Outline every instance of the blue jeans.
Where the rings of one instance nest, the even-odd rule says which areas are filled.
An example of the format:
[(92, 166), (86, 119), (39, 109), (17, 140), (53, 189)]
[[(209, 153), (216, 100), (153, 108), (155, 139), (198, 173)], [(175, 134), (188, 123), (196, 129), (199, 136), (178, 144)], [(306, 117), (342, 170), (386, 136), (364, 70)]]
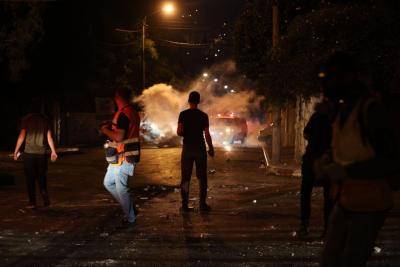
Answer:
[(104, 180), (104, 185), (107, 190), (111, 193), (114, 198), (121, 206), (125, 215), (126, 219), (130, 222), (135, 222), (136, 216), (134, 210), (134, 205), (130, 195), (128, 186), (129, 176), (133, 176), (135, 165), (134, 163), (130, 163), (123, 161), (122, 165), (117, 165), (109, 164)]

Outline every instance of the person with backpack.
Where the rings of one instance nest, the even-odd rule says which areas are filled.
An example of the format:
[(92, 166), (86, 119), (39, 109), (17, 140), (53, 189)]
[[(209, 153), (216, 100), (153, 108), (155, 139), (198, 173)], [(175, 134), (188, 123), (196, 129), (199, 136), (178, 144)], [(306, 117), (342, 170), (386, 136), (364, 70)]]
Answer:
[(41, 102), (39, 98), (33, 100), (29, 108), (29, 114), (22, 119), (21, 129), (19, 134), (14, 152), (14, 160), (18, 160), (21, 155), (20, 149), (24, 142), (25, 144), (23, 156), (24, 169), (26, 178), (29, 199), (29, 203), (26, 208), (32, 209), (36, 208), (36, 188), (35, 184), (37, 179), (39, 184), (40, 192), (43, 199), (43, 205), (46, 207), (50, 205), (47, 187), (47, 175), (48, 159), (47, 148), (49, 145), (51, 152), (51, 160), (54, 161), (58, 158), (56, 151), (51, 131), (49, 128), (48, 120), (46, 116), (41, 113)]
[(323, 156), (319, 161), (318, 177), (327, 177), (332, 185), (332, 198), (335, 202), (328, 228), (325, 245), (322, 257), (321, 266), (365, 266), (372, 252), (376, 238), (393, 204), (392, 195), (392, 189), (388, 178), (398, 173), (398, 167), (386, 168), (381, 167), (399, 164), (399, 150), (390, 115), (379, 97), (368, 89), (366, 78), (362, 76), (361, 66), (354, 55), (342, 52), (338, 52), (331, 57), (327, 64), (323, 80), (323, 86), (335, 96), (331, 99), (337, 106), (337, 114), (332, 125), (332, 149), (330, 155)]

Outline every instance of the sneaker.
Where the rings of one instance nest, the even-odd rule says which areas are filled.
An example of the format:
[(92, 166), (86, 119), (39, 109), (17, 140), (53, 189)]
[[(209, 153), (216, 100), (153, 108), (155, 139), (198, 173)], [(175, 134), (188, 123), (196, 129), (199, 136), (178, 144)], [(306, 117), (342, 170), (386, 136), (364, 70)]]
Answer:
[(180, 212), (182, 213), (186, 213), (194, 211), (194, 208), (192, 207), (187, 206), (189, 205), (182, 205), (181, 209), (180, 207)]
[(205, 203), (203, 204), (201, 204), (199, 210), (200, 208), (200, 212), (209, 212), (211, 211), (211, 207)]
[(116, 228), (117, 230), (128, 229), (133, 229), (136, 225), (136, 220), (132, 222), (130, 222), (125, 218), (123, 218), (121, 222)]
[(31, 203), (28, 205), (24, 207), (27, 209), (36, 209), (37, 207), (35, 203)]

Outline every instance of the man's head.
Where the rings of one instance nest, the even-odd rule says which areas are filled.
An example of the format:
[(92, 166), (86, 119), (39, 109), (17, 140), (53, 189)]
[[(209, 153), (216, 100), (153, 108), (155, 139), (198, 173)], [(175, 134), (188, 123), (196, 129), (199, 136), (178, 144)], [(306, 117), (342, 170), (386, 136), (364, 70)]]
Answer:
[(200, 94), (196, 91), (192, 91), (189, 95), (188, 102), (191, 104), (196, 104), (196, 105), (200, 103)]
[(116, 90), (114, 99), (119, 108), (122, 106), (124, 106), (130, 103), (131, 97), (131, 90), (123, 88), (121, 88)]
[(320, 74), (324, 96), (336, 102), (341, 99), (345, 99), (354, 100), (359, 98), (359, 97), (367, 92), (367, 88), (361, 77), (362, 68), (358, 58), (353, 54), (345, 52), (335, 52), (328, 60), (323, 71)]

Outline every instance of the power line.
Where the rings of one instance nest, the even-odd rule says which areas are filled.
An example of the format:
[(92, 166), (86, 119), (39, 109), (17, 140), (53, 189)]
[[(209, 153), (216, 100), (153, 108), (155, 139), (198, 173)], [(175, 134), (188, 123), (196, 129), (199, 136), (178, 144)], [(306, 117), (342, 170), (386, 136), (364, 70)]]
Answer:
[(157, 41), (159, 41), (163, 42), (172, 46), (180, 46), (184, 47), (199, 48), (209, 47), (210, 45), (211, 44), (199, 43), (193, 43), (179, 42), (170, 40), (162, 39), (157, 39)]
[(135, 42), (119, 43), (113, 43), (101, 41), (96, 41), (96, 43), (107, 46), (113, 46), (117, 47), (126, 46), (130, 46), (136, 44)]
[(115, 30), (119, 32), (135, 33), (139, 33), (143, 31), (141, 30), (130, 30), (117, 28)]

